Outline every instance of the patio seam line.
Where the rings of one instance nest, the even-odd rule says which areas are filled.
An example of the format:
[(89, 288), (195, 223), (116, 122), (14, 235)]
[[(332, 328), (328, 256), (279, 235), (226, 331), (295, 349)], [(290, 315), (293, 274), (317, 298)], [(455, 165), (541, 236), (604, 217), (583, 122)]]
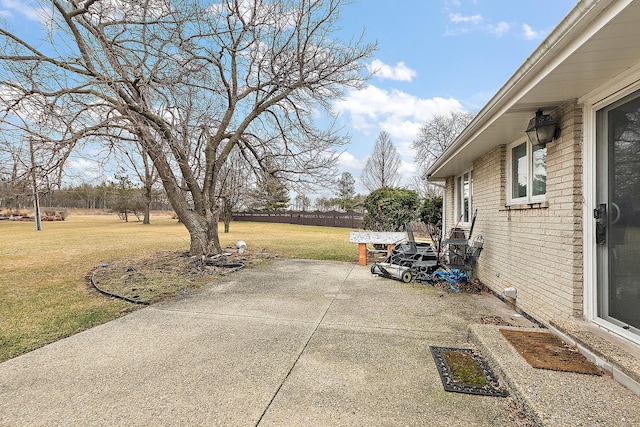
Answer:
[(363, 331), (367, 331), (374, 332), (372, 331), (395, 332), (402, 332), (424, 334), (449, 334), (453, 335), (455, 334), (466, 337), (469, 333), (457, 332), (459, 333), (454, 333), (450, 330), (419, 329), (411, 328), (390, 327), (376, 326), (354, 325), (346, 323), (339, 323), (324, 323), (322, 327), (328, 328), (332, 328), (347, 327), (350, 329), (355, 329)]
[(214, 312), (202, 311), (196, 311), (184, 309), (173, 309), (165, 308), (149, 307), (150, 309), (154, 309), (158, 311), (180, 314), (186, 314), (201, 315), (215, 317), (240, 318), (251, 319), (262, 321), (266, 320), (290, 323), (311, 324), (315, 322), (296, 319), (289, 319), (282, 317), (258, 316)]
[(326, 315), (342, 289), (345, 283), (355, 268), (356, 264), (353, 265), (344, 278), (335, 294), (327, 306), (319, 320), (317, 321), (316, 325), (304, 344), (288, 371), (275, 391), (267, 405), (255, 424), (255, 427), (259, 426), (259, 425), (286, 381), (297, 364), (303, 354), (322, 323)]

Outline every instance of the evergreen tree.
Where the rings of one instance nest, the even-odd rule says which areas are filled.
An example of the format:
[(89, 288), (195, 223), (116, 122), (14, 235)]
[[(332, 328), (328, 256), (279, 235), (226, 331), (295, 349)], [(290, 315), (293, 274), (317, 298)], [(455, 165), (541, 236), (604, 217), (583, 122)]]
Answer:
[(419, 200), (416, 192), (412, 190), (391, 188), (386, 187), (374, 191), (366, 198), (364, 204), (367, 211), (364, 217), (363, 225), (365, 229), (376, 231), (402, 231), (405, 224), (418, 218)]
[(258, 180), (255, 188), (248, 194), (251, 200), (250, 207), (256, 210), (283, 210), (288, 207), (290, 199), (289, 192), (284, 183), (280, 180), (272, 173), (264, 173)]
[(352, 175), (348, 172), (344, 172), (341, 177), (338, 181), (337, 196), (339, 203), (340, 208), (344, 210), (349, 210), (353, 209), (355, 197), (355, 180)]

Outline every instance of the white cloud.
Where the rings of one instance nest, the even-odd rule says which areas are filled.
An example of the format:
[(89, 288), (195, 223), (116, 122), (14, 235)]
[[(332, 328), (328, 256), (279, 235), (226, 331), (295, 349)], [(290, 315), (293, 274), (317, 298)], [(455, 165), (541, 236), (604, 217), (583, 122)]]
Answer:
[(408, 162), (404, 160), (401, 160), (401, 164), (400, 168), (398, 172), (400, 173), (403, 178), (403, 182), (405, 185), (408, 181), (408, 178), (416, 174), (417, 170), (418, 170), (415, 163), (413, 162)]
[(378, 77), (382, 79), (388, 79), (402, 81), (411, 81), (418, 73), (414, 70), (409, 68), (402, 62), (398, 62), (395, 67), (393, 67), (377, 59), (367, 66), (369, 72), (374, 73)]
[(496, 36), (501, 36), (509, 31), (511, 26), (506, 22), (502, 21), (495, 25), (489, 25), (489, 31), (493, 34), (498, 35)]
[(525, 39), (530, 40), (541, 39), (546, 34), (542, 31), (536, 31), (532, 29), (533, 28), (526, 24), (522, 25), (523, 34), (525, 38)]
[(499, 37), (509, 32), (512, 26), (508, 22), (502, 21), (495, 23), (487, 22), (483, 16), (478, 14), (474, 15), (464, 15), (449, 12), (449, 18), (450, 22), (455, 25), (450, 28), (448, 26), (445, 33), (446, 36), (456, 36), (473, 32), (489, 33)]
[(368, 134), (370, 130), (382, 129), (386, 130), (393, 136), (406, 138), (410, 134), (415, 134), (418, 127), (435, 114), (445, 114), (452, 111), (460, 111), (465, 110), (457, 99), (436, 97), (428, 99), (423, 99), (399, 90), (393, 89), (389, 91), (370, 85), (364, 89), (351, 91), (346, 98), (334, 104), (334, 111), (338, 113), (349, 113), (351, 120), (351, 125), (358, 130)]
[(346, 151), (340, 154), (339, 157), (338, 162), (341, 167), (346, 168), (360, 170), (364, 169), (366, 162), (366, 158), (362, 159), (357, 158), (352, 154)]
[(84, 169), (97, 168), (97, 163), (93, 161), (83, 158), (80, 158), (72, 160), (68, 163), (68, 166), (74, 169)]
[(50, 11), (43, 8), (38, 8), (30, 2), (22, 0), (0, 0), (0, 6), (4, 9), (0, 11), (0, 15), (7, 17), (13, 16), (14, 12), (25, 17), (29, 20), (43, 22), (51, 13)]
[(76, 158), (69, 161), (66, 166), (68, 175), (73, 176), (81, 175), (85, 180), (91, 180), (103, 177), (103, 171), (101, 167), (98, 162), (84, 158)]
[(470, 29), (466, 28), (449, 28), (447, 27), (443, 35), (446, 36), (458, 36), (464, 34), (471, 33)]
[(450, 21), (456, 24), (465, 23), (470, 23), (476, 25), (481, 23), (485, 19), (481, 15), (475, 14), (477, 15), (465, 16), (455, 13), (450, 13), (449, 16)]
[(424, 120), (423, 122), (408, 120), (397, 120), (395, 116), (388, 119), (380, 123), (380, 128), (384, 130), (394, 137), (396, 140), (405, 141), (413, 141), (416, 137), (420, 128), (424, 123)]

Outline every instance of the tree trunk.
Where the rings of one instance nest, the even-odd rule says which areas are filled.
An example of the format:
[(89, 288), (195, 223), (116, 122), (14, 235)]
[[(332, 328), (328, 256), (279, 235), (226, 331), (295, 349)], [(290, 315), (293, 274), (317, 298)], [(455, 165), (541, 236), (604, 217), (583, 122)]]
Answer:
[(231, 220), (232, 222), (232, 208), (229, 203), (228, 200), (225, 199), (223, 203), (223, 213), (224, 229), (224, 233), (229, 233), (230, 225)]
[(217, 212), (213, 212), (209, 220), (206, 219), (204, 215), (199, 215), (192, 210), (187, 212), (175, 212), (190, 234), (190, 248), (189, 252), (191, 256), (210, 255), (222, 253), (223, 251), (219, 242), (218, 225), (218, 219)]
[(144, 215), (143, 224), (150, 224), (150, 213), (152, 200), (151, 195), (151, 190), (148, 186), (145, 189), (145, 210)]
[(149, 202), (145, 204), (145, 209), (143, 221), (143, 224), (150, 224), (150, 202)]
[(208, 247), (208, 254), (218, 254), (223, 252), (223, 251), (219, 242), (218, 223), (218, 219), (217, 216), (215, 221), (210, 227), (208, 231), (209, 238)]

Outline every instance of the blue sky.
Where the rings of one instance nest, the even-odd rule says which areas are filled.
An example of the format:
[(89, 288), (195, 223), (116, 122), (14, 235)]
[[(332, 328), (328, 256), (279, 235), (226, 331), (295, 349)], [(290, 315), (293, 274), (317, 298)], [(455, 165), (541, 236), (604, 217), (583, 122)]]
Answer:
[[(458, 110), (477, 111), (487, 102), (575, 5), (575, 0), (354, 0), (342, 9), (342, 38), (360, 34), (364, 29), (366, 41), (378, 41), (379, 47), (367, 65), (378, 72), (363, 90), (349, 92), (347, 97), (335, 105), (341, 123), (352, 139), (340, 158), (340, 172), (349, 172), (359, 181), (362, 170), (381, 130), (388, 132), (403, 161), (402, 172), (408, 178), (417, 172), (410, 146), (422, 124), (435, 114)], [(0, 18), (15, 30), (26, 31), (39, 23), (33, 0), (0, 0)], [(366, 193), (357, 182), (356, 191)]]
[(344, 31), (354, 33), (364, 27), (368, 39), (378, 39), (379, 47), (372, 60), (372, 68), (381, 71), (369, 81), (369, 86), (363, 91), (351, 92), (348, 98), (339, 104), (341, 121), (349, 131), (352, 141), (341, 158), (341, 170), (349, 172), (358, 179), (381, 129), (388, 132), (402, 159), (404, 176), (415, 175), (414, 154), (410, 147), (420, 126), (434, 114), (443, 113), (458, 109), (477, 112), (488, 101), (576, 4), (575, 0), (396, 0), (356, 0), (343, 10)]

